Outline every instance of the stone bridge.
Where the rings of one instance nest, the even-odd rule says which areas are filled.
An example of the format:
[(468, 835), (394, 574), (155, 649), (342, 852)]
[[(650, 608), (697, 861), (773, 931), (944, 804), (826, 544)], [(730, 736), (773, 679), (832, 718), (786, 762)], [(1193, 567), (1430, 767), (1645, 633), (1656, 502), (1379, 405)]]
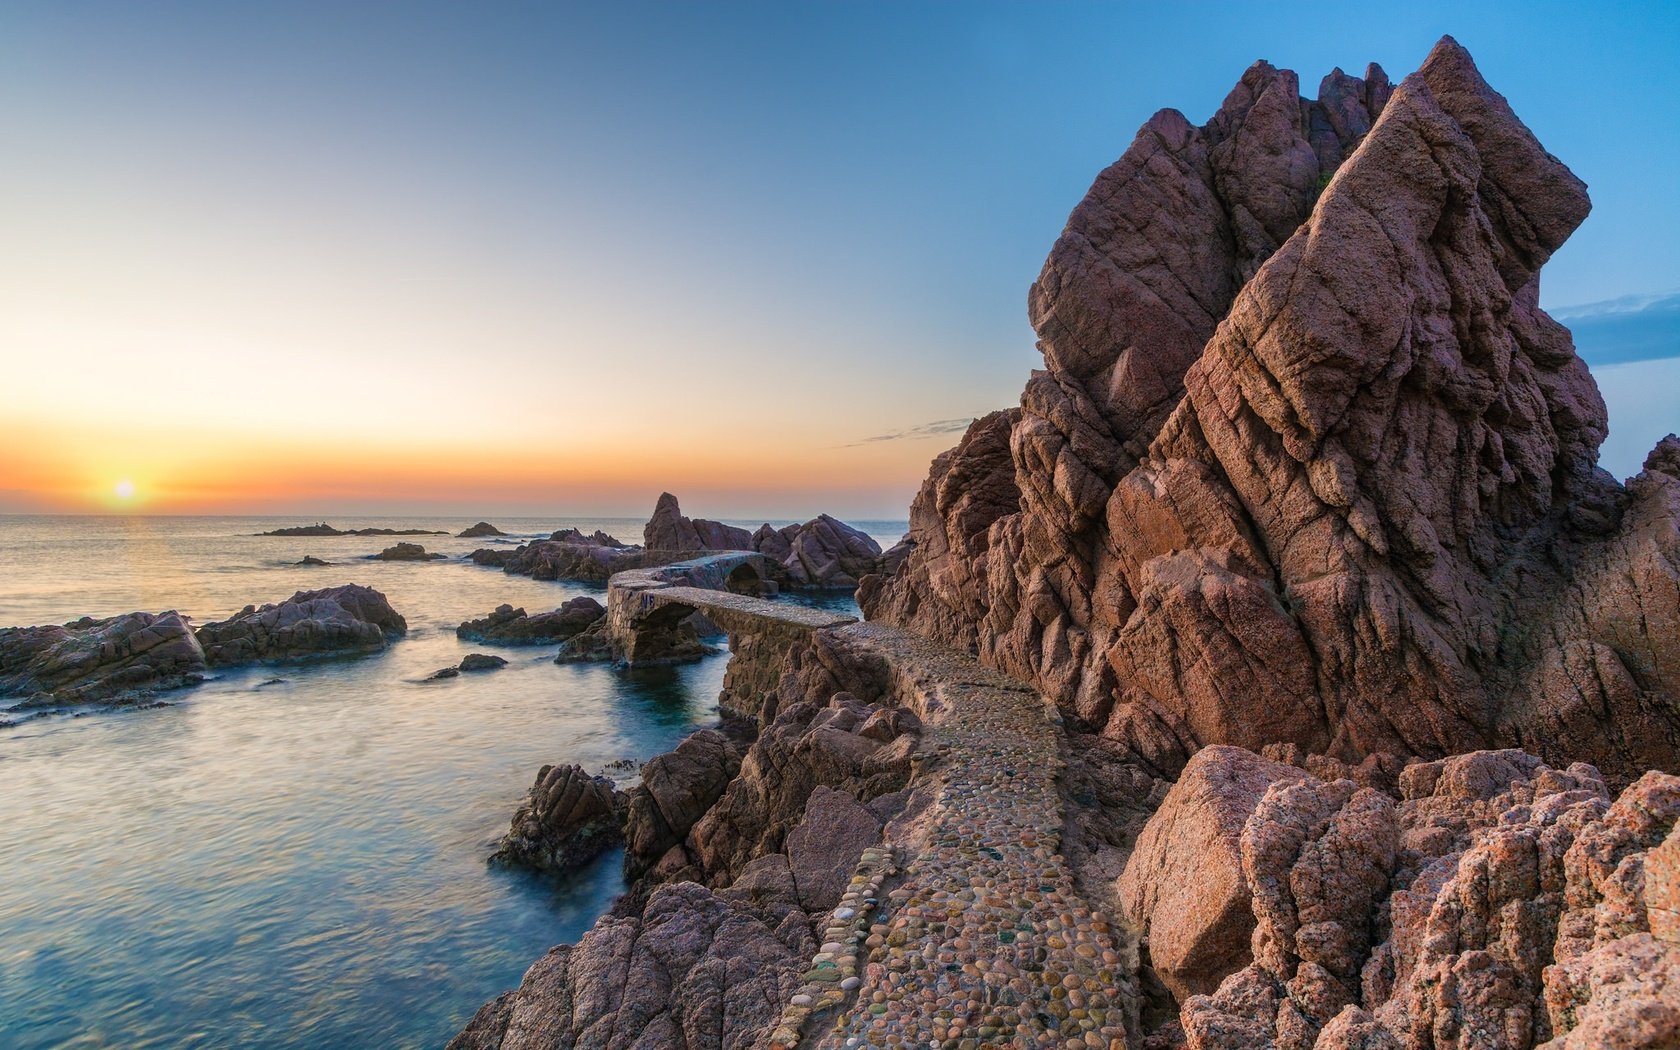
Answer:
[(689, 657), (699, 650), (691, 618), (698, 612), (728, 635), (733, 656), (719, 704), (727, 712), (751, 717), (757, 715), (755, 698), (772, 686), (784, 655), (818, 630), (857, 622), (857, 618), (764, 598), (777, 592), (772, 559), (757, 552), (718, 552), (665, 566), (619, 572), (609, 580), (607, 610), (609, 632), (615, 651), (626, 666), (647, 666)]

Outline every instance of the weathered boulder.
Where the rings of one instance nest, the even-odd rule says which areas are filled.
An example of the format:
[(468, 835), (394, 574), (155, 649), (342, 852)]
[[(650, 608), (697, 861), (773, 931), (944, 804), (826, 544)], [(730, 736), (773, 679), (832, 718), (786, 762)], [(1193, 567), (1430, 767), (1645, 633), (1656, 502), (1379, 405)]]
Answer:
[(641, 549), (604, 544), (569, 530), (575, 535), (571, 538), (544, 540), (522, 545), (512, 552), (490, 552), (482, 559), (475, 554), (472, 559), (479, 564), (499, 564), (507, 574), (528, 576), (538, 580), (569, 580), (604, 585), (614, 573), (643, 566)]
[(1603, 403), (1567, 332), (1538, 307), (1538, 270), (1589, 211), (1585, 187), (1539, 143), (1449, 37), (1397, 88), (1373, 65), (1362, 79), (1331, 72), (1313, 100), (1299, 97), (1296, 75), (1258, 62), (1201, 128), (1171, 110), (1156, 114), (1073, 212), (1028, 300), (1047, 368), (1030, 378), (1019, 409), (976, 422), (954, 452), (938, 460), (911, 510), (914, 549), (900, 571), (859, 589), (865, 614), (954, 642), (1052, 694), (1069, 715), (1173, 773), (1202, 745), (1290, 743), (1355, 764), (1372, 752), (1432, 757), (1493, 746), (1521, 746), (1557, 763), (1589, 758), (1622, 784), (1649, 767), (1680, 768), (1680, 441), (1659, 450), (1626, 490), (1593, 464), (1606, 427)]
[(691, 519), (682, 514), (676, 497), (669, 492), (661, 494), (651, 517), (644, 530), (644, 549), (655, 551), (751, 550), (751, 534), (745, 529), (705, 519)]
[(138, 612), (102, 619), (87, 617), (66, 624), (0, 629), (0, 695), (24, 695), (31, 706), (62, 703), (115, 702), (143, 699), (155, 692), (177, 689), (200, 682), (206, 666), (205, 652), (183, 618), (174, 611), (156, 614)]
[(573, 526), (552, 532), (549, 540), (607, 547), (618, 549), (627, 549), (631, 547), (601, 530), (597, 530), (591, 534), (586, 535)]
[(196, 637), (210, 666), (225, 666), (247, 662), (379, 651), (391, 640), (407, 633), (407, 624), (379, 591), (360, 585), (350, 584), (332, 588), (297, 593), (282, 603), (247, 607), (227, 620), (208, 623), (196, 629)]
[(1670, 1045), (1680, 1021), (1671, 993), (1680, 970), (1680, 944), (1665, 938), (1664, 903), (1675, 894), (1668, 843), (1680, 818), (1680, 777), (1649, 772), (1613, 802), (1597, 770), (1582, 764), (1557, 771), (1530, 755), (1506, 751), (1473, 753), (1409, 768), (1402, 778), (1402, 802), (1348, 781), (1284, 780), (1271, 785), (1241, 834), (1242, 865), (1256, 921), (1250, 965), (1228, 977), (1213, 994), (1187, 998), (1180, 1019), (1190, 1048), (1282, 1047), (1529, 1048), (1537, 1045), (1657, 1047)]
[(369, 556), (369, 560), (396, 561), (424, 561), (444, 559), (446, 555), (438, 553), (428, 553), (422, 545), (408, 542), (399, 542), (393, 546), (386, 548), (378, 554)]
[(486, 617), (461, 623), (456, 630), (457, 637), (465, 640), (504, 645), (539, 645), (563, 641), (585, 630), (605, 615), (605, 608), (591, 596), (579, 596), (569, 600), (552, 612), (527, 615), (524, 609), (503, 604)]
[(632, 880), (660, 861), (666, 852), (683, 840), (697, 821), (715, 804), (741, 766), (741, 751), (729, 737), (715, 729), (703, 729), (687, 737), (676, 749), (651, 759), (642, 769), (642, 783), (629, 793), (626, 827), (626, 873)]
[(1177, 1000), (1214, 991), (1225, 977), (1247, 964), (1255, 922), (1249, 889), (1243, 874), (1241, 846), (1242, 831), (1271, 785), (1307, 779), (1305, 772), (1234, 747), (1217, 746), (1198, 751), (1145, 826), (1116, 888), (1121, 906), (1144, 938), (1156, 974)]
[(773, 558), (787, 575), (788, 584), (795, 587), (816, 588), (854, 588), (862, 577), (880, 570), (882, 553), (878, 544), (868, 535), (826, 514), (804, 523), (776, 529), (766, 524), (751, 536), (750, 548)]
[(457, 538), (473, 538), (502, 536), (507, 535), (490, 523), (480, 521), (457, 534)]
[(807, 912), (818, 913), (833, 909), (840, 902), (859, 857), (866, 848), (880, 841), (882, 822), (849, 794), (819, 784), (811, 792), (800, 820), (786, 836), (785, 850), (798, 892), (800, 904)]
[(525, 802), (515, 814), (510, 829), (492, 856), (493, 861), (563, 874), (596, 857), (611, 846), (622, 842), (628, 800), (606, 777), (591, 777), (577, 765), (542, 766)]
[(788, 880), (763, 879), (753, 885), (714, 891), (689, 881), (657, 888), (639, 912), (602, 918), (576, 945), (556, 947), (531, 967), (518, 988), (482, 1008), (466, 1029), (447, 1045), (454, 1050), (747, 1050), (776, 1021), (785, 1002), (801, 986), (800, 972), (816, 949), (807, 918), (788, 902), (792, 887)]

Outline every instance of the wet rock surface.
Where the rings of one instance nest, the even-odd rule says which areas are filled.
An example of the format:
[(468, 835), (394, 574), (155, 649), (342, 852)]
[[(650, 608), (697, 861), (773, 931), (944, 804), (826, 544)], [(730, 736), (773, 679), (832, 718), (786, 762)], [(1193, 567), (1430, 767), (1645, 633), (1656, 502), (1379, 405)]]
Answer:
[(182, 688), (200, 682), (207, 665), (205, 653), (184, 618), (174, 612), (155, 614), (137, 612), (103, 619), (85, 618), (65, 624), (0, 629), (0, 696), (20, 697), (24, 706), (97, 702), (141, 702), (158, 692)]
[(352, 584), (296, 594), (282, 603), (246, 607), (228, 620), (208, 623), (198, 628), (195, 635), (210, 666), (225, 666), (249, 662), (371, 652), (385, 648), (389, 641), (406, 633), (408, 624), (379, 591), (360, 585)]
[(471, 526), (457, 534), (457, 538), (475, 538), (504, 536), (506, 534), (490, 523), (481, 521)]

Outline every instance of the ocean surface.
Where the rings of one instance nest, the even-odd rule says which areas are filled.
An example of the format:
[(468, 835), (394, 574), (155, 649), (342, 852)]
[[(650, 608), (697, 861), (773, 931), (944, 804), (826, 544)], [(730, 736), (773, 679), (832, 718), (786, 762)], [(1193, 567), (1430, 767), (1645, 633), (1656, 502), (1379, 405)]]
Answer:
[[(727, 654), (682, 667), (634, 672), (551, 663), (553, 646), (511, 649), (458, 642), (453, 627), (506, 601), (536, 613), (594, 588), (532, 580), (458, 561), (391, 563), (361, 560), (397, 540), (389, 537), (271, 538), (253, 533), (308, 522), (293, 518), (0, 516), (0, 626), (63, 622), (83, 616), (177, 609), (200, 623), (300, 591), (355, 581), (382, 590), (409, 622), (409, 635), (376, 656), (225, 671), (159, 709), (60, 713), (0, 729), (0, 1047), (441, 1047), (482, 1003), (516, 984), (525, 968), (552, 945), (576, 940), (622, 889), (617, 852), (564, 882), (486, 867), (485, 861), (542, 764), (574, 761), (593, 771), (620, 759), (646, 760), (713, 720)], [(508, 540), (454, 540), (472, 518), (338, 518), (334, 526), (447, 529), (451, 536), (404, 537), (446, 555), (542, 536), (568, 524), (638, 541), (642, 520), (561, 518), (497, 520)], [(423, 677), (477, 649), (509, 658), (506, 669), (427, 683)], [(903, 534), (905, 522), (856, 522), (886, 547)], [(849, 596), (809, 600), (856, 611)], [(337, 563), (326, 567), (296, 567), (306, 554)]]

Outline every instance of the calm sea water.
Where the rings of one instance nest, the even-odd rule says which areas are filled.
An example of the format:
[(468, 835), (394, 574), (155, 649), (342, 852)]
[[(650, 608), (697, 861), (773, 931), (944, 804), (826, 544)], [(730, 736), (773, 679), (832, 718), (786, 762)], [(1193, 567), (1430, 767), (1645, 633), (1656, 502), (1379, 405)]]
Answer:
[[(497, 649), (457, 641), (453, 626), (505, 602), (545, 611), (589, 587), (524, 579), (460, 562), (386, 563), (360, 560), (395, 540), (378, 537), (279, 539), (250, 534), (300, 522), (295, 518), (0, 517), (0, 626), (63, 622), (80, 616), (177, 609), (200, 622), (309, 589), (356, 581), (382, 590), (409, 621), (410, 635), (375, 657), (226, 671), (162, 709), (47, 716), (0, 730), (0, 1047), (440, 1047), (483, 1001), (516, 984), (524, 968), (552, 944), (575, 940), (622, 890), (617, 853), (564, 883), (486, 868), (487, 857), (541, 764), (573, 761), (593, 770), (617, 759), (647, 759), (713, 719), (727, 655), (683, 667), (635, 673), (550, 663), (551, 648)], [(498, 526), (531, 538), (567, 524), (639, 539), (641, 520), (498, 520)], [(420, 679), (476, 648), (508, 657), (508, 668), (431, 683)], [(367, 519), (334, 521), (334, 525), (463, 529), (471, 519)], [(493, 541), (417, 536), (428, 549), (457, 555)], [(904, 522), (859, 523), (887, 546), (903, 532)], [(306, 553), (339, 563), (322, 569), (294, 566)]]

